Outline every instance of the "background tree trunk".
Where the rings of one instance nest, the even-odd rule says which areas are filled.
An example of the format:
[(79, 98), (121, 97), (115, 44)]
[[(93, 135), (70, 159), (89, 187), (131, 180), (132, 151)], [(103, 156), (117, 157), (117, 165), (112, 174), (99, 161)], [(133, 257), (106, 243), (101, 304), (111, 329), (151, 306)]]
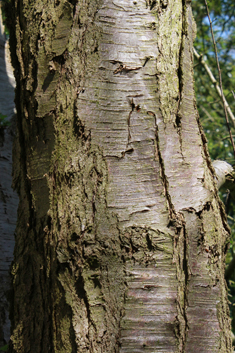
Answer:
[[(7, 298), (7, 294), (10, 289), (10, 265), (13, 259), (14, 241), (14, 233), (16, 225), (18, 198), (17, 193), (11, 188), (12, 178), (12, 145), (15, 128), (14, 105), (14, 90), (15, 82), (12, 68), (10, 63), (9, 48), (8, 43), (5, 38), (4, 29), (2, 21), (1, 2), (0, 3), (0, 93), (0, 114), (5, 116), (4, 121), (0, 123), (0, 347), (7, 343), (10, 338), (9, 304)], [(7, 128), (5, 125), (6, 121), (9, 125)]]
[(12, 56), (16, 71), (16, 100), (18, 115), (18, 136), (15, 149), (14, 178), (20, 197), (20, 201), (14, 264), (12, 268), (14, 294), (12, 312), (11, 352), (125, 352), (232, 352), (229, 314), (224, 276), (224, 259), (229, 232), (223, 207), (218, 197), (211, 164), (196, 108), (193, 86), (193, 52), (192, 45), (195, 29), (189, 1), (112, 0), (52, 1), (38, 0), (34, 2), (14, 0), (15, 31), (12, 37)]

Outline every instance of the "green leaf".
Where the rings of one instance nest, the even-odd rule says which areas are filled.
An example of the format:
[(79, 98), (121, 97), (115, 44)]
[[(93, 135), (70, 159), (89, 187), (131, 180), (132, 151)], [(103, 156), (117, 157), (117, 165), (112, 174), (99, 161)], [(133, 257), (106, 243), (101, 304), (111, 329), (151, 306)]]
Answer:
[(0, 128), (4, 128), (10, 125), (10, 122), (6, 120), (7, 116), (8, 115), (2, 115), (4, 114), (0, 113)]

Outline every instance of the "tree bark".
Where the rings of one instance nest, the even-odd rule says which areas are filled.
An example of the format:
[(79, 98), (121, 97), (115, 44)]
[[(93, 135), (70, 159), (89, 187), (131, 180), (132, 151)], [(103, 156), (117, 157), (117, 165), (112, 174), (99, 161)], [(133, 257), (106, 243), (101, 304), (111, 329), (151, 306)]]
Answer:
[(12, 331), (10, 352), (104, 352), (108, 353), (159, 352), (232, 352), (230, 325), (224, 270), (224, 261), (229, 232), (223, 207), (218, 197), (213, 168), (207, 150), (206, 142), (197, 113), (193, 85), (193, 39), (196, 31), (189, 1), (121, 0), (45, 1), (14, 0), (15, 31), (12, 35), (12, 55), (16, 73), (16, 100), (18, 115), (18, 138), (15, 145), (14, 178), (20, 201), (14, 264), (12, 268), (14, 295), (12, 309)]

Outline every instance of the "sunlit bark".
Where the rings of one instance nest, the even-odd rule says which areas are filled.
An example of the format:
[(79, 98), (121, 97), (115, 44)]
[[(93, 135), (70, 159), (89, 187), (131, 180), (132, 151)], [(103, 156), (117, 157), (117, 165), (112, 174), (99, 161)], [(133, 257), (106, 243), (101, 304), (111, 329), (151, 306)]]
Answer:
[(16, 49), (13, 54), (17, 82), (16, 99), (18, 114), (18, 139), (19, 163), (15, 163), (14, 175), (20, 196), (20, 202), (14, 265), (12, 269), (14, 292), (12, 312), (13, 324), (11, 352), (111, 352), (173, 352), (232, 352), (230, 326), (224, 275), (224, 259), (229, 232), (223, 208), (218, 197), (211, 164), (196, 108), (193, 86), (193, 42), (195, 27), (191, 12), (190, 2), (175, 0), (164, 1), (96, 0), (73, 1), (15, 0)]

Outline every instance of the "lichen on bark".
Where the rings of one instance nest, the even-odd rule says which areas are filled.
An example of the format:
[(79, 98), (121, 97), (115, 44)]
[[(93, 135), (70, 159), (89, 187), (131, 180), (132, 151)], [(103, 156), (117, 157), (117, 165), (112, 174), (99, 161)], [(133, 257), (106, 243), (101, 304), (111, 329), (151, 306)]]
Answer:
[(16, 240), (15, 261), (12, 272), (14, 285), (12, 352), (111, 352), (155, 351), (178, 352), (202, 352), (231, 352), (228, 316), (221, 314), (227, 311), (225, 287), (222, 275), (225, 246), (228, 230), (224, 222), (224, 212), (219, 202), (204, 138), (198, 120), (193, 89), (192, 62), (193, 22), (189, 2), (175, 1), (94, 1), (22, 2), (15, 0), (17, 50), (15, 56), (17, 75), (18, 142), (22, 165), (16, 168), (21, 201)]

